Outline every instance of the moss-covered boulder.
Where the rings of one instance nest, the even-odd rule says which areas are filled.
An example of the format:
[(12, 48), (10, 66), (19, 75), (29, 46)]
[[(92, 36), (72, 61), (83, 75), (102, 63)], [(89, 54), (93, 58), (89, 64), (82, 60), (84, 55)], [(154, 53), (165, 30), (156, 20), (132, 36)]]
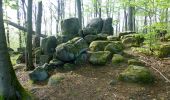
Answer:
[(106, 61), (110, 61), (109, 60), (111, 56), (111, 55), (110, 51), (99, 51), (97, 52), (91, 52), (89, 59), (89, 62), (94, 65), (104, 65), (108, 62)]
[(61, 84), (61, 81), (65, 78), (64, 75), (60, 74), (54, 74), (56, 75), (52, 75), (49, 79), (48, 84), (50, 86), (57, 86), (60, 82)]
[(89, 45), (92, 41), (94, 41), (99, 37), (96, 35), (88, 35), (84, 37), (84, 38)]
[(119, 38), (121, 38), (123, 36), (131, 34), (135, 34), (137, 32), (128, 31), (124, 31), (126, 32), (120, 32), (119, 34)]
[(144, 63), (136, 59), (129, 59), (128, 61), (128, 65), (134, 65), (143, 66), (144, 64)]
[(124, 45), (119, 41), (113, 41), (115, 42), (110, 43), (107, 45), (106, 46), (104, 50), (106, 51), (110, 51), (112, 54), (121, 53), (123, 51), (124, 47)]
[(57, 40), (55, 36), (49, 36), (49, 37), (42, 39), (41, 44), (41, 46), (40, 46), (43, 53), (43, 54), (48, 55), (52, 55), (55, 51), (55, 49), (57, 45)]
[(121, 63), (125, 61), (125, 59), (122, 55), (116, 54), (114, 54), (112, 58), (112, 64), (117, 64)]
[(107, 36), (107, 40), (112, 41), (119, 41), (120, 40), (119, 37), (115, 36), (110, 35), (112, 36)]
[(144, 41), (144, 36), (141, 34), (129, 34), (131, 35), (126, 35), (121, 38), (123, 44), (128, 47), (139, 47)]
[(131, 65), (130, 66), (129, 65), (127, 69), (126, 69), (121, 73), (120, 74), (118, 78), (119, 80), (128, 82), (139, 83), (152, 83), (154, 80), (154, 78), (150, 71), (146, 68), (141, 66)]
[(100, 33), (101, 34), (97, 34), (97, 38), (98, 36), (97, 40), (107, 40), (107, 38), (108, 34)]
[(90, 50), (95, 52), (96, 51), (104, 51), (106, 45), (107, 45), (111, 42), (107, 41), (97, 40), (98, 41), (94, 41), (90, 44), (89, 48)]
[(170, 44), (168, 43), (163, 44), (165, 43), (163, 43), (158, 46), (157, 47), (154, 52), (154, 55), (157, 57), (161, 58), (170, 56)]
[(81, 54), (87, 50), (88, 49), (88, 45), (84, 39), (82, 38), (76, 38), (75, 40), (75, 38), (65, 43), (63, 43), (56, 47), (56, 51), (55, 55), (56, 59), (58, 59), (64, 62), (73, 61)]
[(103, 20), (100, 18), (95, 18), (91, 20), (83, 30), (83, 34), (84, 36), (89, 35), (95, 35), (99, 33), (101, 33), (103, 25)]

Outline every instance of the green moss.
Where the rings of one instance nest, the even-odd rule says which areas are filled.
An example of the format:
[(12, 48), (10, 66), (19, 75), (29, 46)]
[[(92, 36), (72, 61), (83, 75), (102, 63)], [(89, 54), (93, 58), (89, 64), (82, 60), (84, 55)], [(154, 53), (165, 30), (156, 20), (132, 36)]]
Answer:
[(64, 78), (64, 76), (59, 74), (55, 74), (57, 75), (54, 75), (49, 78), (48, 85), (51, 86), (55, 86), (59, 84)]
[(12, 54), (10, 57), (11, 61), (13, 66), (17, 64), (16, 61), (20, 55), (21, 54)]
[(111, 36), (107, 36), (107, 40), (112, 41), (119, 41), (119, 37)]
[(112, 60), (112, 64), (118, 64), (122, 62), (124, 62), (124, 60), (125, 60), (123, 56), (118, 54), (114, 54)]
[(64, 64), (63, 68), (65, 69), (63, 70), (70, 71), (75, 69), (75, 65), (70, 63), (65, 63), (67, 64)]
[(96, 52), (92, 52), (89, 59), (89, 62), (94, 65), (105, 65), (109, 59), (111, 55), (112, 54), (108, 51), (100, 51)]
[(122, 43), (128, 47), (139, 47), (144, 41), (144, 35), (140, 34), (129, 34), (131, 35), (126, 35), (123, 37), (122, 38)]
[(113, 54), (122, 52), (123, 48), (124, 50), (124, 45), (120, 42), (119, 41), (115, 41), (115, 42), (110, 43), (106, 46), (104, 50), (107, 51), (109, 51)]
[(105, 46), (111, 42), (107, 41), (101, 41), (97, 40), (99, 41), (93, 41), (90, 45), (89, 47), (91, 51), (104, 51)]
[(118, 78), (119, 80), (128, 82), (139, 83), (153, 83), (154, 79), (154, 78), (150, 71), (144, 67), (140, 66), (131, 65), (121, 73), (120, 74)]
[(161, 44), (158, 49), (154, 51), (154, 54), (155, 56), (160, 58), (169, 56), (170, 54), (170, 45), (168, 44)]
[(145, 64), (140, 61), (136, 59), (131, 59), (129, 60), (128, 61), (128, 65), (136, 65), (141, 66)]

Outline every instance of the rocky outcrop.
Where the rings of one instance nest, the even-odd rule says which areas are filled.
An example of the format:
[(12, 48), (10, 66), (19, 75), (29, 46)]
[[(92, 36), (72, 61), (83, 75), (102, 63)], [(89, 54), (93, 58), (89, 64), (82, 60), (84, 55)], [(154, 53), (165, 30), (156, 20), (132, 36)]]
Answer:
[(88, 46), (86, 42), (83, 38), (75, 38), (65, 43), (63, 43), (56, 47), (56, 55), (55, 53), (56, 59), (58, 59), (65, 62), (73, 61), (84, 52), (88, 49)]

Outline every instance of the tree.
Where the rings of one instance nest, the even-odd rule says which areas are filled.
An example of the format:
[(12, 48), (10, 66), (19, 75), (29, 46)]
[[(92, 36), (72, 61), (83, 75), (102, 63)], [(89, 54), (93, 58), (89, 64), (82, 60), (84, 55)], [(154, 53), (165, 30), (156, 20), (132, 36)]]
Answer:
[(27, 34), (26, 49), (26, 67), (27, 65), (26, 70), (33, 70), (34, 68), (32, 56), (32, 31), (33, 33), (32, 28), (32, 0), (28, 0), (27, 16)]
[[(128, 17), (128, 30), (130, 31), (134, 31), (134, 22), (135, 24), (134, 17), (134, 10), (135, 8), (134, 7), (130, 5), (128, 8), (128, 14), (129, 12)], [(131, 3), (131, 0), (128, 1)]]
[(36, 47), (40, 47), (40, 39), (39, 35), (41, 34), (41, 30), (42, 16), (42, 2), (41, 0), (38, 4), (38, 11), (36, 25), (36, 37), (34, 39), (34, 45), (35, 49)]
[(81, 0), (77, 0), (77, 5), (78, 13), (78, 17), (80, 25), (80, 29), (82, 29), (82, 17), (81, 4)]
[(7, 47), (5, 32), (4, 25), (3, 17), (2, 4), (2, 0), (0, 0), (0, 100), (16, 100), (20, 99), (25, 100), (31, 99), (27, 92), (26, 92), (17, 79), (17, 78), (13, 69), (12, 66), (10, 59), (10, 58)]

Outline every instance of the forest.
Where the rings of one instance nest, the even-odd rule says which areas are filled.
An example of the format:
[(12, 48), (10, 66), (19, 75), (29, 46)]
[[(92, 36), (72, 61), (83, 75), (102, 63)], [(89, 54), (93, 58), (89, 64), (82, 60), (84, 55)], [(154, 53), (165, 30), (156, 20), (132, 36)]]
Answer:
[(170, 100), (170, 0), (0, 0), (0, 100)]

